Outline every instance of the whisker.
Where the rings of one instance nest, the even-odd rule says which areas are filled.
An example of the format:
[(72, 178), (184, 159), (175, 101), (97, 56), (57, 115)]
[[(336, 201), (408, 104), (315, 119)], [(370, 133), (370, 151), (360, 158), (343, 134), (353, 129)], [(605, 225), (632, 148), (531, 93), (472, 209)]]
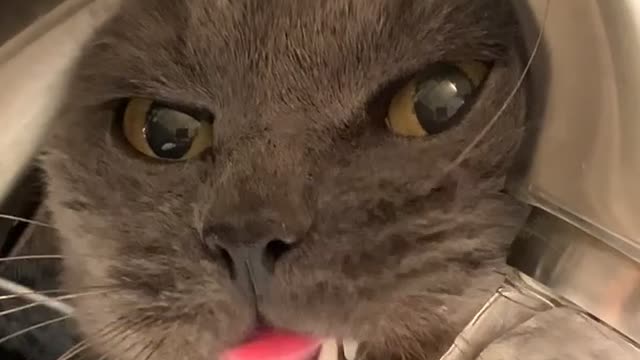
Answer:
[(24, 255), (0, 258), (0, 263), (7, 262), (19, 261), (30, 260), (61, 260), (81, 257), (100, 259), (108, 259), (108, 258), (100, 256), (84, 254), (63, 255), (55, 254), (53, 255)]
[[(118, 338), (114, 337), (110, 340), (120, 339), (117, 343), (112, 344), (113, 346), (118, 345), (119, 345), (124, 342), (127, 338), (127, 334), (131, 332), (131, 328), (120, 334), (118, 334), (122, 336), (116, 337)], [(121, 352), (126, 354), (127, 352), (137, 345), (134, 341)], [(106, 352), (106, 353), (100, 356), (97, 360), (105, 360), (110, 354), (111, 356), (111, 352)]]
[(8, 300), (25, 297), (26, 295), (37, 294), (45, 295), (50, 294), (64, 293), (67, 291), (60, 289), (51, 289), (53, 290), (49, 290), (35, 291), (36, 290), (25, 292), (15, 293), (12, 295), (6, 295), (0, 296), (0, 301), (7, 300)]
[(123, 318), (117, 318), (119, 319), (110, 322), (104, 326), (100, 329), (92, 333), (91, 336), (73, 346), (59, 357), (57, 360), (68, 360), (79, 354), (92, 346), (91, 340), (90, 342), (91, 337), (99, 335), (107, 336), (114, 331), (119, 329), (122, 327), (127, 325), (130, 321), (126, 321), (119, 323)]
[(545, 7), (541, 28), (529, 58), (514, 88), (509, 94), (502, 105), (488, 123), (479, 133), (474, 139), (449, 165), (445, 170), (443, 176), (445, 176), (454, 169), (458, 167), (468, 157), (471, 152), (486, 135), (499, 119), (510, 104), (522, 86), (538, 52), (544, 35), (549, 9), (550, 0), (547, 0)]
[[(152, 320), (149, 316), (145, 316), (134, 322), (126, 329), (122, 332), (114, 335), (107, 339), (101, 339), (101, 343), (110, 345), (111, 351), (108, 351), (96, 360), (105, 360), (109, 355), (113, 355), (113, 348), (117, 345), (119, 345), (127, 339), (131, 333), (134, 333), (145, 326), (155, 323), (158, 320)], [(134, 343), (125, 348), (124, 352), (126, 352), (136, 345), (136, 343)], [(113, 344), (112, 340), (119, 340)]]
[[(52, 298), (44, 297), (44, 300), (34, 302), (30, 304), (22, 306), (0, 312), (0, 317), (41, 305), (48, 306), (47, 304), (51, 304), (51, 307), (56, 306), (58, 301), (72, 299), (85, 296), (94, 295), (98, 295), (115, 291), (117, 290), (107, 290), (105, 291), (98, 291), (78, 293), (65, 295)], [(66, 304), (62, 303), (64, 305), (69, 308), (64, 308), (59, 310), (64, 313), (73, 314), (73, 308)], [(54, 301), (52, 304), (52, 300)]]
[(29, 332), (34, 330), (60, 322), (73, 318), (69, 314), (64, 316), (60, 317), (37, 324), (24, 329), (13, 333), (0, 339), (0, 344), (1, 344), (9, 340)]
[[(42, 305), (50, 308), (58, 312), (69, 315), (73, 313), (73, 308), (59, 300), (63, 300), (58, 298), (51, 298), (35, 291), (32, 289), (19, 284), (4, 278), (0, 278), (0, 288), (15, 295), (9, 295), (20, 297), (32, 302), (32, 304), (26, 305), (25, 309), (33, 306)], [(6, 314), (10, 314), (14, 310), (8, 310), (0, 313), (0, 317)]]
[(88, 340), (84, 340), (76, 344), (69, 349), (59, 357), (58, 356), (57, 360), (66, 360), (70, 359), (79, 354), (90, 347), (90, 344)]
[[(136, 359), (142, 354), (146, 352), (149, 348), (153, 347), (154, 343), (153, 341), (150, 341), (140, 349), (135, 355), (130, 358), (135, 359)], [(126, 348), (123, 352), (126, 353), (130, 350), (136, 345), (138, 345), (136, 343), (132, 343), (131, 345)]]
[[(17, 298), (24, 298), (28, 295), (35, 294), (39, 294), (43, 295), (47, 298), (51, 298), (47, 294), (63, 294), (68, 293), (68, 290), (64, 289), (35, 290), (25, 287), (25, 289), (30, 289), (30, 291), (22, 292), (16, 292), (9, 295), (0, 295), (0, 301), (16, 299)], [(107, 289), (111, 289), (115, 288), (115, 285), (105, 285), (103, 286), (91, 286), (80, 288), (74, 290), (88, 290)], [(32, 300), (31, 298), (26, 300)]]
[(168, 336), (168, 335), (164, 337), (151, 349), (151, 350), (148, 355), (143, 359), (145, 360), (149, 360), (151, 359), (153, 355), (155, 355), (158, 350), (159, 350), (166, 340)]
[(0, 258), (0, 263), (7, 262), (17, 261), (28, 260), (36, 260), (57, 259), (63, 259), (67, 258), (67, 256), (59, 255), (31, 255), (29, 256), (19, 256)]
[(55, 228), (52, 225), (42, 222), (25, 218), (15, 216), (6, 214), (0, 214), (0, 218), (17, 221), (44, 227), (51, 228)]

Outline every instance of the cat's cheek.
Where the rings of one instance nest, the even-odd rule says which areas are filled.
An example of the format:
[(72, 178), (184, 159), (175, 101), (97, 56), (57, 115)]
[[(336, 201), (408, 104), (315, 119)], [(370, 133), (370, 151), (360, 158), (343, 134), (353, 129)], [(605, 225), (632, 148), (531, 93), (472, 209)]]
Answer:
[(151, 305), (135, 291), (110, 291), (101, 295), (79, 298), (74, 304), (80, 332), (94, 343), (95, 350), (102, 354), (109, 354), (115, 358), (125, 360), (137, 360), (147, 357), (152, 350), (159, 359), (215, 360), (226, 348), (240, 341), (246, 336), (252, 321), (247, 315), (251, 312), (243, 308), (235, 308), (229, 311), (220, 311), (226, 308), (233, 307), (233, 303), (222, 306), (208, 301), (203, 297), (191, 299), (201, 304), (191, 303), (191, 307), (185, 306), (181, 309), (182, 301), (177, 302), (166, 308), (161, 306), (157, 308), (151, 307), (144, 309), (145, 305)]

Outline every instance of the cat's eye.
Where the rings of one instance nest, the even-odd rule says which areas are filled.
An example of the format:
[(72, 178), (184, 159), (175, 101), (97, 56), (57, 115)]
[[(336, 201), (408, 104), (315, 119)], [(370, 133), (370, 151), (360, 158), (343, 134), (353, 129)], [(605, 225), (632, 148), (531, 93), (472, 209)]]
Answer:
[(417, 75), (395, 94), (391, 101), (386, 120), (388, 128), (394, 133), (401, 136), (420, 137), (436, 134), (449, 129), (457, 124), (469, 108), (471, 103), (476, 96), (490, 69), (489, 65), (481, 62), (472, 61), (458, 64), (438, 63), (434, 64)]
[(139, 98), (133, 98), (127, 103), (122, 120), (122, 128), (126, 139), (136, 150), (148, 156), (159, 159), (176, 161), (189, 159), (197, 156), (212, 146), (213, 131), (210, 117), (190, 114), (149, 99)]

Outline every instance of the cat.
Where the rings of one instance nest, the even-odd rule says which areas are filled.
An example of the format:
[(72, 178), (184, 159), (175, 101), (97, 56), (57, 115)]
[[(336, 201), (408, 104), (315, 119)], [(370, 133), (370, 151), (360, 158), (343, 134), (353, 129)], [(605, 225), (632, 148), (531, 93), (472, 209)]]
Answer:
[[(46, 203), (64, 259), (61, 282), (69, 292), (103, 291), (73, 299), (78, 329), (92, 342), (92, 352), (116, 359), (216, 359), (223, 351), (244, 341), (259, 327), (270, 327), (322, 337), (353, 338), (361, 343), (357, 359), (438, 360), (470, 318), (501, 282), (506, 252), (529, 210), (504, 192), (506, 177), (527, 129), (527, 87), (518, 87), (528, 55), (518, 49), (521, 39), (511, 0), (137, 0), (122, 3), (120, 9), (89, 43), (74, 70), (66, 100), (49, 134), (41, 162), (46, 175)], [(475, 147), (468, 147), (488, 128)], [(553, 359), (552, 351), (540, 359)]]

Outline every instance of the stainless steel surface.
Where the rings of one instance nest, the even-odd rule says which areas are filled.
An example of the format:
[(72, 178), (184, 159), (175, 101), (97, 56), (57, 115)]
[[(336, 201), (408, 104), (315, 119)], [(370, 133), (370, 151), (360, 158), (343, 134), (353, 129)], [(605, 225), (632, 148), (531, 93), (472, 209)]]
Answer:
[(514, 243), (507, 263), (518, 269), (533, 279), (543, 284), (557, 296), (568, 300), (584, 311), (594, 316), (623, 334), (638, 345), (640, 341), (640, 264), (602, 241), (561, 219), (540, 209), (534, 209), (526, 226)]
[(3, 131), (0, 135), (0, 164), (0, 199), (4, 198), (14, 182), (34, 154), (51, 118), (55, 114), (65, 90), (69, 69), (78, 55), (84, 43), (92, 33), (109, 15), (111, 10), (115, 8), (117, 0), (69, 0), (64, 3), (0, 47), (0, 83), (6, 91), (0, 92), (0, 127)]
[[(534, 141), (525, 153), (529, 161), (515, 173), (509, 188), (512, 194), (535, 207), (527, 224), (512, 246), (508, 263), (548, 288), (558, 296), (579, 307), (581, 311), (596, 317), (626, 336), (628, 341), (637, 345), (640, 339), (640, 221), (635, 220), (640, 216), (640, 160), (640, 123), (637, 119), (640, 103), (637, 98), (640, 93), (640, 2), (636, 0), (599, 0), (561, 1), (551, 0), (545, 27), (545, 56), (537, 60), (532, 75), (534, 96), (532, 121), (539, 121)], [(529, 0), (540, 24), (546, 0)]]
[(529, 320), (541, 312), (547, 311), (560, 304), (553, 295), (544, 289), (535, 286), (533, 282), (527, 281), (517, 273), (510, 276), (455, 339), (454, 343), (439, 360), (474, 360), (494, 341), (518, 326)]
[[(640, 261), (640, 185), (640, 122), (638, 118), (640, 109), (640, 1), (634, 0), (552, 0), (546, 27), (547, 72), (545, 96), (537, 106), (536, 120), (542, 119), (529, 166), (512, 187), (513, 193), (525, 201), (543, 208), (590, 233), (628, 256)], [(546, 0), (529, 0), (530, 5), (537, 12), (539, 21)]]

